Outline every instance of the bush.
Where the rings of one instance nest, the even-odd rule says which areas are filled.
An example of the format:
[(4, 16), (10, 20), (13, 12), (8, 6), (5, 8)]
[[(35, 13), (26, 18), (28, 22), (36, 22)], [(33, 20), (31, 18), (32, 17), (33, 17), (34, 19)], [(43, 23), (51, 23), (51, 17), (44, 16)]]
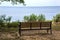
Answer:
[(18, 27), (18, 22), (13, 22), (8, 25), (11, 29), (11, 27), (15, 28)]
[(45, 21), (45, 15), (41, 14), (38, 16), (34, 14), (29, 15), (31, 16), (24, 16), (24, 21)]
[(60, 22), (60, 14), (56, 14), (56, 16), (53, 16), (54, 23), (55, 22)]

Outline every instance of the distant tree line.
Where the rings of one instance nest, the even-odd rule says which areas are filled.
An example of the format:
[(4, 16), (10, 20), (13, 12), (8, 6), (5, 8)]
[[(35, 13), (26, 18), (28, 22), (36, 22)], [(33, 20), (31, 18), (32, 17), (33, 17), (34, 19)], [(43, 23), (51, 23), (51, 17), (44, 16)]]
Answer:
[(46, 17), (45, 19), (45, 15), (41, 14), (37, 16), (38, 15), (32, 14), (29, 16), (24, 16), (24, 21), (45, 21)]
[[(18, 24), (18, 21), (14, 22), (11, 22), (12, 17), (10, 16), (6, 17), (6, 15), (0, 15), (0, 27), (3, 26), (1, 27), (6, 26), (8, 26), (6, 27), (12, 26), (15, 24)], [(41, 14), (37, 16), (38, 15), (32, 14), (28, 16), (24, 16), (24, 21), (28, 22), (29, 21), (46, 21), (45, 15)], [(56, 14), (55, 17), (54, 15), (52, 21), (56, 22), (60, 22), (60, 14)], [(15, 26), (16, 26), (17, 25), (15, 25)], [(12, 25), (12, 24), (13, 24), (13, 25)]]
[[(32, 14), (28, 16), (24, 16), (24, 21), (28, 22), (29, 21), (46, 21), (45, 15), (41, 14), (37, 16), (38, 15)], [(60, 14), (56, 14), (55, 17), (54, 15), (52, 21), (56, 22), (60, 22)]]

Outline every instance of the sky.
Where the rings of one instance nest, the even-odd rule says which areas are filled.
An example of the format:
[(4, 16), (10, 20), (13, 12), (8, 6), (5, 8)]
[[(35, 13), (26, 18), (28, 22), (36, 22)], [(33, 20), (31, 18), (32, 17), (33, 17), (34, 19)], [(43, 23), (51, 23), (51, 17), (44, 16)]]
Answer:
[(60, 0), (25, 0), (25, 1), (28, 7), (29, 6), (60, 6)]
[[(23, 13), (21, 14), (20, 12), (23, 12), (23, 10), (21, 11), (19, 7), (36, 7), (37, 6), (37, 7), (40, 7), (40, 6), (60, 6), (60, 0), (24, 0), (25, 1), (26, 6), (24, 6), (23, 4), (20, 4), (19, 3), (17, 5), (12, 5), (10, 0), (10, 2), (7, 2), (5, 1), (0, 4), (0, 15), (2, 15), (2, 14), (6, 14), (7, 16), (13, 16), (13, 19), (12, 20), (18, 20), (18, 19), (22, 19), (22, 16), (24, 16), (24, 15), (31, 15), (29, 14), (30, 11), (27, 13), (26, 14), (23, 14)], [(51, 14), (50, 13), (46, 15), (49, 15), (51, 17), (51, 16), (56, 15), (51, 13)], [(60, 12), (60, 8), (57, 9), (56, 7), (57, 11), (59, 11)], [(1, 6), (3, 6), (1, 7)], [(17, 12), (19, 12), (17, 13)], [(17, 18), (17, 17), (19, 17)], [(26, 9), (25, 9), (26, 10)], [(50, 9), (49, 9), (50, 10)], [(38, 12), (37, 12), (38, 13)], [(20, 14), (19, 13), (20, 13)], [(49, 18), (49, 17), (48, 17)], [(51, 18), (50, 19), (51, 19)]]
[[(27, 7), (28, 6), (60, 6), (60, 0), (24, 0)], [(12, 2), (2, 2), (0, 6), (14, 6), (10, 3)], [(18, 3), (18, 5), (13, 5), (16, 6), (23, 6), (23, 5)]]

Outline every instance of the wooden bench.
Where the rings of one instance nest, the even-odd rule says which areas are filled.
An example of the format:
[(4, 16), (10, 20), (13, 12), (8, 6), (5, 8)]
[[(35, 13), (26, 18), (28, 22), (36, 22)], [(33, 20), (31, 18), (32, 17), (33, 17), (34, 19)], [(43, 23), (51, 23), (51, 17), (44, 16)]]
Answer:
[(49, 30), (50, 30), (51, 35), (52, 33), (52, 25), (51, 27), (52, 23), (53, 22), (19, 22), (19, 33), (21, 37), (21, 31), (30, 30), (47, 30), (47, 34)]

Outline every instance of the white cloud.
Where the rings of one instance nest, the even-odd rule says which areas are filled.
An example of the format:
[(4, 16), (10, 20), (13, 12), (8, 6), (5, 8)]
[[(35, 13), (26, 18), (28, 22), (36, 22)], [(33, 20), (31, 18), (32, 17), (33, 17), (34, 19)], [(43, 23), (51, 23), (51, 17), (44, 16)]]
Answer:
[(11, 2), (9, 2), (3, 1), (5, 2), (1, 2), (0, 6), (9, 6), (7, 5), (12, 6)]
[(25, 2), (27, 5), (28, 6), (60, 6), (60, 0), (25, 0)]

